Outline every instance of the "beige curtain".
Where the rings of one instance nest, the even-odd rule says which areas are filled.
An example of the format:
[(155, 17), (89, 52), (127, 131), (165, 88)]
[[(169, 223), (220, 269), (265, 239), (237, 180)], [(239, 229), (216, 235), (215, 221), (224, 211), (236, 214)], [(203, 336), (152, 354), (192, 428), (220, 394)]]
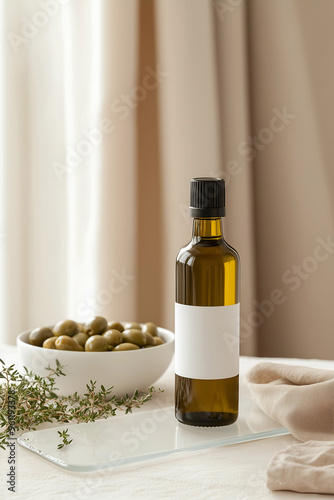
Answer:
[(334, 65), (332, 56), (334, 3), (329, 0), (299, 2), (286, 0), (270, 2), (256, 0), (251, 2), (249, 11), (250, 55), (249, 62), (251, 83), (250, 101), (252, 105), (252, 135), (258, 134), (262, 127), (267, 127), (276, 111), (286, 109), (288, 116), (282, 122), (285, 126), (257, 156), (254, 161), (254, 183), (257, 286), (258, 300), (268, 299), (274, 288), (282, 290), (282, 301), (260, 327), (258, 347), (260, 355), (326, 358), (333, 359), (334, 337), (334, 313), (332, 304), (334, 287), (334, 189), (333, 153), (331, 145), (334, 130), (332, 118), (333, 103)]
[(238, 249), (242, 263), (242, 299), (241, 350), (244, 354), (327, 358), (334, 346), (332, 295), (334, 274), (332, 169), (331, 134), (331, 111), (334, 73), (331, 55), (334, 6), (331, 0), (214, 0), (38, 0), (10, 2), (2, 1), (2, 81), (1, 85), (3, 158), (0, 170), (2, 197), (0, 283), (1, 309), (1, 341), (14, 342), (18, 332), (37, 325), (52, 323), (64, 317), (85, 321), (92, 313), (123, 320), (153, 321), (172, 330), (174, 322), (174, 261), (177, 250), (191, 237), (191, 222), (187, 213), (189, 182), (192, 176), (205, 175), (224, 176), (227, 184), (227, 215), (224, 226), (226, 240)]

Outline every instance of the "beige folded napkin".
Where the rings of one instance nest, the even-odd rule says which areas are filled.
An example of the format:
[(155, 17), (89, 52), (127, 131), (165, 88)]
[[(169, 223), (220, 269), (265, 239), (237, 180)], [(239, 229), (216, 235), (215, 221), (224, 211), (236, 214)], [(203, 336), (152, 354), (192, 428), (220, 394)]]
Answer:
[(285, 427), (299, 440), (304, 441), (315, 440), (334, 441), (334, 371), (324, 370), (301, 366), (295, 366), (266, 362), (261, 362), (249, 371), (246, 377), (253, 398), (265, 413)]
[(273, 490), (291, 490), (299, 492), (334, 494), (334, 442), (310, 441), (308, 442), (291, 446), (275, 455), (270, 462), (267, 473), (267, 487)]
[(334, 493), (334, 371), (316, 369), (308, 367), (262, 362), (249, 371), (246, 377), (253, 398), (265, 413), (285, 427), (299, 440), (308, 442), (294, 445), (275, 455), (270, 462), (267, 472), (267, 486), (273, 490), (291, 490), (299, 492)]

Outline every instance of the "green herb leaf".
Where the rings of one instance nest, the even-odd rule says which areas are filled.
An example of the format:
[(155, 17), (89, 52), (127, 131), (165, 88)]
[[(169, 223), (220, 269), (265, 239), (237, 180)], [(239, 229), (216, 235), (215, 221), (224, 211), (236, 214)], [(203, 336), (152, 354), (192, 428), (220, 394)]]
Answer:
[[(154, 392), (164, 392), (150, 387), (147, 392), (140, 393), (137, 389), (131, 397), (127, 393), (124, 397), (118, 398), (111, 394), (113, 386), (107, 389), (102, 385), (99, 391), (96, 386), (96, 381), (90, 381), (86, 386), (88, 391), (81, 397), (76, 393), (63, 397), (57, 395), (56, 377), (64, 376), (63, 367), (57, 359), (55, 368), (48, 366), (48, 375), (43, 378), (24, 367), (23, 375), (14, 369), (15, 364), (7, 367), (2, 359), (0, 359), (1, 367), (0, 378), (4, 379), (0, 385), (0, 448), (5, 449), (13, 433), (13, 422), (15, 426), (15, 433), (34, 429), (44, 422), (74, 423), (87, 422), (93, 422), (97, 419), (104, 419), (115, 415), (119, 412), (130, 413), (134, 407), (140, 407), (147, 401), (151, 399)], [(57, 448), (60, 449), (72, 443), (68, 429), (58, 431), (61, 441)], [(11, 408), (16, 413), (9, 419), (8, 405), (9, 397), (11, 402)]]

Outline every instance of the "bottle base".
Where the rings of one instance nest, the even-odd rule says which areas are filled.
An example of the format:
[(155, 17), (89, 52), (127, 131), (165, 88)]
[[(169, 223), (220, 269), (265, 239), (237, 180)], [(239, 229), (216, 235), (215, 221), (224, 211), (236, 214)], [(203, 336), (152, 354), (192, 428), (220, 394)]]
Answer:
[(201, 427), (210, 427), (227, 426), (235, 423), (238, 417), (238, 413), (212, 412), (191, 412), (183, 413), (176, 410), (175, 415), (176, 418), (180, 423), (192, 426)]

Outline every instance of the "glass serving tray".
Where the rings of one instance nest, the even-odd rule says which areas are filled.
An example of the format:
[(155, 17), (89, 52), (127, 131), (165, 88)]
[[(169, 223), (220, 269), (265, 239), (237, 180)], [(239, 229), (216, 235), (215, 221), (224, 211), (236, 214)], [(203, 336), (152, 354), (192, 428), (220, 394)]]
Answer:
[[(18, 444), (60, 467), (73, 471), (89, 471), (157, 458), (174, 453), (228, 445), (281, 435), (290, 434), (287, 429), (280, 427), (278, 423), (269, 418), (252, 400), (241, 397), (239, 416), (237, 422), (229, 426), (212, 428), (194, 427), (181, 424), (175, 419), (173, 406), (147, 411), (140, 411), (136, 413), (104, 419), (91, 423), (69, 424), (46, 429), (27, 432), (18, 437)], [(67, 429), (73, 442), (61, 449), (56, 448), (61, 441), (57, 431)]]

